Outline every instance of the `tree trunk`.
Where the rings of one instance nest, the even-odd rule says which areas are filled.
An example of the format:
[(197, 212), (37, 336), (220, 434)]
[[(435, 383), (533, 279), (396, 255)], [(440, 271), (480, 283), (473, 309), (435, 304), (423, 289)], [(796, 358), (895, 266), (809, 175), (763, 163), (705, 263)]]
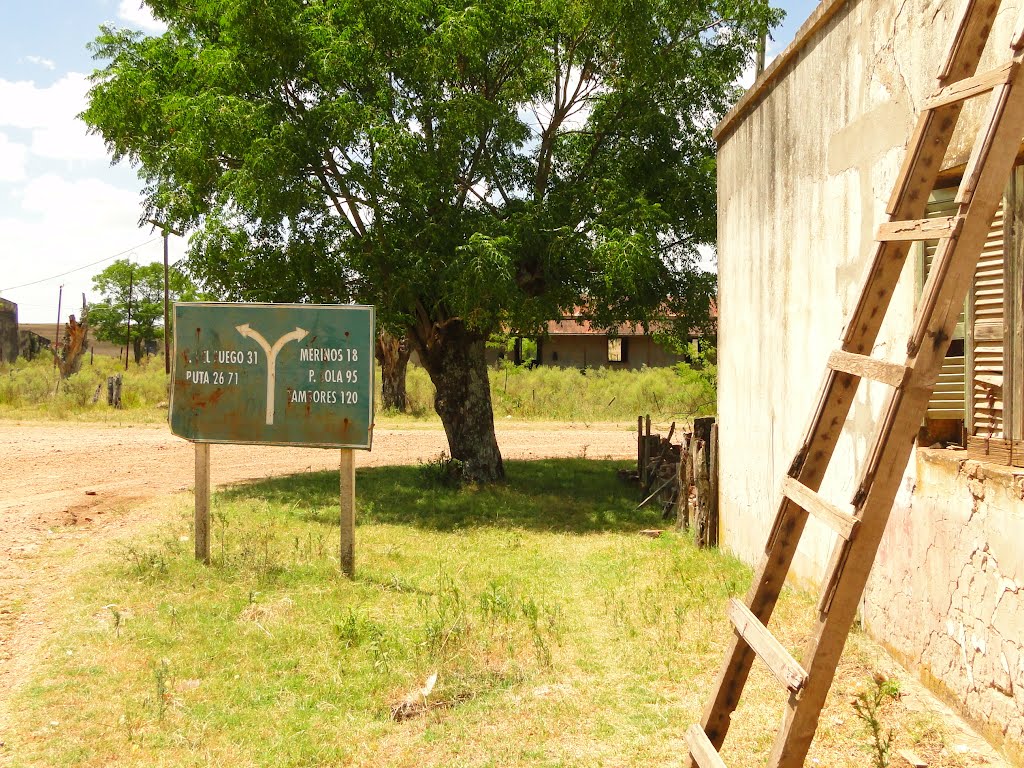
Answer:
[(397, 337), (382, 329), (378, 334), (375, 346), (375, 356), (381, 367), (382, 377), (382, 405), (385, 410), (405, 411), (407, 407), (406, 386), (406, 373), (411, 352), (411, 348), (407, 337)]
[(140, 365), (143, 355), (143, 340), (141, 336), (136, 336), (132, 340), (134, 360), (137, 365)]
[(436, 389), (435, 409), (440, 417), (446, 433), (452, 458), (461, 462), (463, 479), (480, 482), (490, 482), (504, 478), (503, 463), (496, 439), (485, 354), (485, 335), (468, 329), (458, 319), (434, 326), (427, 343), (414, 336), (421, 359)]

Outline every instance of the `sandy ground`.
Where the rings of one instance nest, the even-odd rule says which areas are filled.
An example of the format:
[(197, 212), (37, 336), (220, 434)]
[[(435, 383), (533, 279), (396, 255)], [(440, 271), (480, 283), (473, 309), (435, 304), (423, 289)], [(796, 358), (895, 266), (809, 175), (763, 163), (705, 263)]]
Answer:
[[(11, 692), (24, 683), (48, 631), (49, 607), (71, 581), (75, 571), (114, 540), (151, 530), (169, 495), (192, 489), (194, 474), (193, 445), (171, 435), (166, 426), (20, 422), (0, 420), (0, 745), (8, 719), (7, 705)], [(498, 440), (505, 459), (581, 456), (625, 458), (635, 455), (635, 434), (623, 427), (555, 423), (499, 425)], [(218, 486), (277, 475), (339, 467), (338, 450), (225, 445), (211, 445), (211, 482)], [(356, 451), (356, 467), (411, 463), (433, 459), (448, 447), (441, 427), (376, 428), (372, 452)], [(60, 551), (61, 557), (46, 556)]]
[[(2, 749), (9, 716), (11, 693), (27, 682), (49, 629), (50, 607), (66, 597), (77, 571), (104, 555), (112, 541), (138, 536), (157, 527), (180, 502), (170, 498), (193, 487), (194, 457), (192, 445), (171, 435), (165, 426), (18, 422), (0, 420), (0, 767), (11, 757)], [(498, 424), (498, 439), (505, 459), (520, 459), (579, 456), (625, 458), (635, 457), (635, 434), (628, 426), (552, 423)], [(216, 445), (211, 447), (211, 480), (217, 486), (297, 472), (338, 468), (338, 450)], [(356, 451), (357, 467), (409, 463), (432, 459), (448, 446), (440, 427), (415, 426), (406, 428), (376, 428), (373, 452)], [(939, 713), (954, 736), (956, 748), (970, 753), (970, 764), (1009, 768), (994, 751), (892, 661), (878, 660), (900, 678), (907, 706)]]

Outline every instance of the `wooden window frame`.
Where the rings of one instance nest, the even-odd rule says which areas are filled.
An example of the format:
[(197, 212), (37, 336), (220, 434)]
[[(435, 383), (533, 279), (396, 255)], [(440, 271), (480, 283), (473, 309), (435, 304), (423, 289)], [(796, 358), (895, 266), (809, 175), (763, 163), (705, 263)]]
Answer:
[[(628, 362), (628, 345), (627, 338), (622, 336), (610, 337), (607, 337), (607, 362), (612, 363), (624, 363)], [(617, 346), (617, 357), (613, 357), (613, 346)]]
[(973, 285), (969, 302), (967, 329), (967, 406), (965, 426), (968, 457), (994, 464), (1024, 467), (1024, 243), (1024, 242), (1024, 164), (1014, 168), (1004, 194), (1003, 242), (1003, 332), (1002, 336), (1003, 370), (1000, 395), (1002, 404), (1002, 437), (989, 437), (974, 434), (976, 430), (973, 390), (975, 383), (975, 320), (973, 311), (975, 296)]

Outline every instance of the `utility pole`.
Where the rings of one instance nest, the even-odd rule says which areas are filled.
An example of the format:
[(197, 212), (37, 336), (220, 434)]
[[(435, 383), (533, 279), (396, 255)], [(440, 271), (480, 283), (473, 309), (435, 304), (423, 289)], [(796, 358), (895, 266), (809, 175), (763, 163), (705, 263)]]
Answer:
[(169, 312), (169, 249), (168, 240), (171, 233), (181, 237), (183, 233), (173, 229), (165, 224), (154, 219), (147, 219), (148, 222), (161, 229), (163, 238), (164, 296), (163, 316), (164, 340), (165, 373), (170, 374), (170, 335)]
[(58, 367), (59, 342), (60, 336), (61, 314), (62, 295), (63, 285), (61, 284), (59, 288), (58, 305), (57, 321), (55, 329), (55, 336), (53, 348), (54, 360), (54, 367)]
[(168, 242), (169, 234), (168, 229), (164, 228), (163, 233), (163, 244), (164, 294), (163, 309), (164, 343), (165, 373), (170, 375), (170, 349), (169, 345), (170, 337), (169, 314), (169, 271)]
[(133, 265), (129, 260), (129, 283), (127, 309), (126, 347), (125, 350), (125, 371), (128, 371), (128, 363), (131, 350), (131, 335), (130, 331), (131, 309), (133, 286)]

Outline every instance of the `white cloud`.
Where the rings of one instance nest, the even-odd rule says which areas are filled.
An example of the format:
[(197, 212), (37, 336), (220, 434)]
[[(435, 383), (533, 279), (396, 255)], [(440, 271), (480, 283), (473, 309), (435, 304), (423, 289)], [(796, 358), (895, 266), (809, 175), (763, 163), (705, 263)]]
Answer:
[(33, 55), (25, 56), (26, 61), (39, 66), (45, 69), (52, 71), (56, 69), (56, 65), (53, 60), (39, 56)]
[(26, 170), (28, 154), (28, 149), (25, 145), (11, 141), (5, 133), (0, 133), (0, 182), (18, 182), (26, 178)]
[(122, 226), (127, 218), (133, 225), (141, 210), (138, 192), (116, 187), (98, 178), (87, 178), (70, 180), (53, 173), (47, 173), (34, 178), (23, 187), (19, 194), (22, 212), (32, 215), (46, 215), (60, 210), (62, 219), (71, 227), (113, 227)]
[[(141, 200), (137, 190), (120, 188), (98, 178), (71, 179), (51, 173), (37, 176), (5, 198), (0, 214), (0, 289), (5, 289), (2, 296), (19, 304), (19, 317), (24, 322), (49, 322), (55, 318), (58, 287), (64, 285), (64, 307), (76, 306), (85, 292), (90, 300), (96, 298), (92, 289), (92, 277), (108, 265), (115, 254), (130, 248), (131, 259), (137, 263), (149, 263), (162, 260), (162, 244), (158, 233), (153, 233), (150, 226), (138, 227), (137, 223), (141, 210)], [(172, 263), (184, 253), (184, 239), (172, 237), (170, 243)], [(13, 287), (70, 271), (75, 271), (38, 284), (9, 290)], [(78, 268), (96, 261), (102, 262), (82, 269)]]
[(11, 81), (0, 79), (0, 127), (26, 129), (31, 132), (31, 150), (34, 155), (57, 160), (101, 160), (107, 157), (102, 140), (97, 136), (89, 136), (85, 125), (77, 116), (86, 106), (86, 98), (90, 83), (84, 74), (72, 72), (63, 76), (50, 86), (40, 88), (32, 81)]
[(163, 22), (156, 19), (149, 8), (140, 0), (121, 0), (119, 5), (118, 14), (120, 19), (143, 29), (148, 32), (164, 32), (167, 27)]

